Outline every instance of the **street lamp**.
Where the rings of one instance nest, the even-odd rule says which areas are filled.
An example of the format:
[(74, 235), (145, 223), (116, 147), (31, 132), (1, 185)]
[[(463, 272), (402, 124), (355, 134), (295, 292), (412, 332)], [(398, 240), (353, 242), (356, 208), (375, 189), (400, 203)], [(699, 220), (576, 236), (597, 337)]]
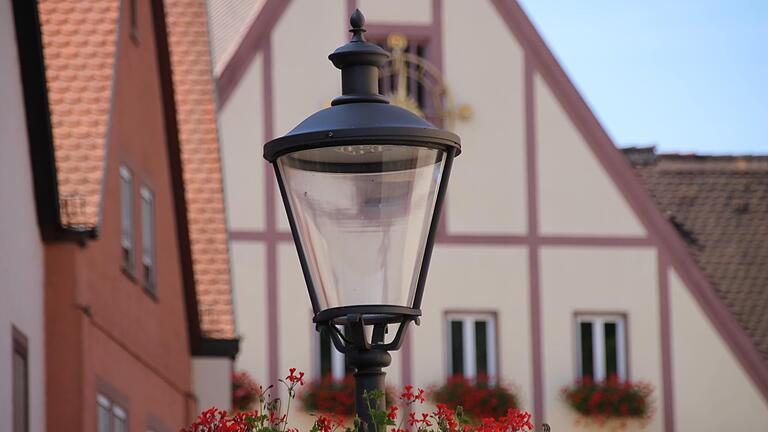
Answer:
[[(407, 110), (390, 104), (378, 91), (379, 69), (390, 56), (385, 50), (364, 40), (364, 16), (356, 9), (350, 19), (352, 37), (350, 42), (330, 54), (329, 58), (342, 74), (342, 95), (334, 99), (330, 107), (313, 114), (288, 133), (265, 144), (264, 156), (274, 167), (312, 305), (317, 330), (328, 335), (337, 349), (346, 354), (356, 379), (356, 412), (370, 426), (370, 415), (363, 399), (364, 392), (384, 388), (384, 368), (392, 362), (389, 351), (400, 349), (408, 324), (418, 321), (423, 293), (441, 207), (444, 198), (453, 159), (460, 153), (460, 139), (454, 134), (440, 129)], [(384, 400), (380, 400), (375, 408), (383, 409)]]

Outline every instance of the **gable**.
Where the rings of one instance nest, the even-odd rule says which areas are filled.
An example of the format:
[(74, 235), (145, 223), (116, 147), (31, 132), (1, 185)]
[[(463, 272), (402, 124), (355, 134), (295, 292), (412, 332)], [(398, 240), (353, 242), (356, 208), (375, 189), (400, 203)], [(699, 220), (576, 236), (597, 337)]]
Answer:
[(718, 298), (711, 284), (689, 254), (683, 241), (675, 230), (666, 220), (625, 159), (597, 120), (518, 3), (514, 0), (491, 0), (511, 31), (525, 48), (535, 70), (547, 84), (585, 140), (590, 149), (645, 228), (649, 238), (658, 248), (659, 253), (669, 261), (709, 319), (762, 394), (768, 399), (768, 368), (765, 361), (748, 335), (727, 310), (722, 300)]
[[(603, 240), (655, 246), (680, 274), (708, 317), (728, 342), (742, 365), (757, 380), (762, 391), (768, 395), (768, 372), (754, 345), (744, 345), (744, 330), (733, 325), (731, 316), (719, 314), (723, 303), (713, 293), (712, 287), (692, 260), (680, 238), (665, 219), (610, 138), (603, 129), (515, 0), (491, 0), (467, 9), (466, 17), (485, 11), (490, 4), (515, 41), (506, 44), (506, 49), (481, 56), (480, 62), (506, 52), (508, 61), (515, 67), (520, 67), (515, 47), (519, 45), (525, 67), (532, 78), (523, 95), (519, 91), (514, 97), (532, 97), (527, 104), (526, 121), (534, 120), (531, 127), (526, 123), (525, 152), (515, 129), (501, 138), (502, 142), (492, 144), (503, 153), (478, 161), (469, 156), (471, 147), (485, 145), (480, 139), (466, 140), (464, 184), (476, 179), (481, 180), (475, 188), (497, 192), (499, 200), (508, 200), (509, 208), (480, 206), (481, 211), (461, 209), (460, 201), (473, 198), (468, 187), (451, 188), (447, 202), (448, 232), (462, 234), (456, 227), (474, 231), (466, 239), (478, 242), (520, 243), (533, 244), (548, 236), (557, 239), (584, 239), (604, 245)], [(249, 30), (241, 47), (247, 52), (272, 37), (269, 32), (280, 19), (286, 2), (268, 1), (254, 22), (264, 19), (259, 30)], [(433, 5), (440, 7), (433, 12), (433, 25), (429, 30), (409, 23), (394, 28), (419, 31), (432, 35), (435, 27), (444, 29), (451, 21), (450, 9), (466, 7), (467, 2), (434, 0)], [(515, 85), (517, 71), (511, 70), (506, 77), (512, 84), (474, 64), (470, 75), (475, 82), (495, 84), (500, 93)], [(527, 179), (535, 181), (533, 206), (515, 205), (524, 193), (511, 193), (520, 172), (533, 172)], [(224, 67), (219, 84), (228, 98), (239, 76), (231, 71), (244, 70), (236, 54), (230, 67)], [(498, 220), (491, 217), (520, 209), (538, 216), (526, 227), (524, 218), (511, 223), (513, 212), (508, 213), (509, 219)], [(479, 219), (490, 214), (486, 224), (472, 223), (452, 215), (453, 211)], [(516, 121), (511, 116), (501, 118), (485, 128), (486, 132)], [(454, 19), (457, 33), (473, 27), (474, 21)], [(450, 68), (451, 52), (445, 52), (445, 72), (449, 77), (456, 72)], [(466, 59), (477, 52), (477, 44), (468, 45)], [(315, 44), (311, 51), (313, 56), (324, 62), (323, 56), (315, 55), (321, 48)], [(276, 136), (286, 127), (282, 120), (277, 120)], [(461, 178), (461, 164), (457, 164), (454, 181)], [(439, 36), (449, 43), (450, 33), (443, 31)], [(305, 99), (299, 110), (307, 114)], [(471, 136), (473, 132), (468, 128), (460, 134)], [(264, 33), (259, 38), (247, 39), (258, 32)], [(287, 103), (275, 95), (275, 104)], [(518, 106), (522, 102), (518, 99), (508, 104)], [(383, 29), (391, 23), (376, 23)], [(322, 72), (333, 71), (326, 64)], [(454, 75), (450, 80), (461, 79), (461, 75)], [(482, 113), (484, 118), (494, 113)], [(499, 179), (494, 177), (500, 170)]]

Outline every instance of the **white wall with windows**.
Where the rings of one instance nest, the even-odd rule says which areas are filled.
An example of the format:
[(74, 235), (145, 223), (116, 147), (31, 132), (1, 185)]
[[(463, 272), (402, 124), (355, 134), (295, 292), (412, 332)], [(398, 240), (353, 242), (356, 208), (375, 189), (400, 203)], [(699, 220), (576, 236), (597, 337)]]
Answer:
[(440, 384), (460, 370), (464, 375), (475, 376), (484, 370), (491, 378), (498, 377), (514, 387), (524, 405), (529, 407), (532, 402), (532, 369), (530, 349), (530, 333), (528, 255), (526, 248), (517, 246), (498, 246), (447, 245), (441, 244), (435, 248), (422, 306), (423, 315), (420, 326), (411, 328), (407, 336), (411, 343), (413, 384), (423, 387)]
[(607, 376), (614, 369), (625, 378), (647, 382), (657, 389), (655, 393), (657, 412), (651, 420), (647, 430), (662, 430), (663, 414), (662, 394), (658, 390), (662, 388), (660, 344), (660, 323), (656, 250), (650, 247), (543, 247), (541, 251), (541, 288), (544, 389), (545, 393), (544, 408), (549, 424), (573, 424), (577, 417), (560, 397), (560, 388), (571, 384), (586, 371), (598, 377)]
[(34, 414), (45, 412), (44, 340), (44, 252), (38, 229), (31, 169), (23, 93), (18, 58), (13, 12), (10, 0), (0, 0), (0, 113), (0, 197), (2, 220), (0, 226), (0, 431), (19, 432), (41, 432), (45, 430), (45, 416)]

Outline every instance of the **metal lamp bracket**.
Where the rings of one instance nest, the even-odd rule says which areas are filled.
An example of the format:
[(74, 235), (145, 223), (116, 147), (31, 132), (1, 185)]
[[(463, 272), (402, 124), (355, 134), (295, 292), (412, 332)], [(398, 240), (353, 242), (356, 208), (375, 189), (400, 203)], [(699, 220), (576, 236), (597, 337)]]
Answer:
[[(389, 351), (398, 350), (402, 345), (408, 325), (412, 322), (419, 325), (419, 318), (412, 316), (403, 316), (399, 323), (375, 322), (366, 324), (364, 314), (348, 314), (345, 321), (346, 333), (342, 332), (339, 327), (331, 322), (319, 322), (316, 326), (317, 330), (328, 335), (336, 349), (340, 352), (345, 354), (354, 351), (363, 351), (376, 350)], [(385, 336), (389, 333), (388, 324), (398, 324), (395, 335), (391, 342), (385, 344)], [(366, 336), (365, 325), (373, 325), (372, 336), (370, 342)]]

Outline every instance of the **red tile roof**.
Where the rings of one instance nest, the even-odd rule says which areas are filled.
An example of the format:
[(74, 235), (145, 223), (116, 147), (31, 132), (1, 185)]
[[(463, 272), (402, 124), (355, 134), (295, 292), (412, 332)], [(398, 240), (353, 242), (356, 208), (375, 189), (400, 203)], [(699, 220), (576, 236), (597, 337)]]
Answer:
[(114, 72), (119, 4), (117, 0), (90, 1), (68, 0), (40, 0), (39, 8), (54, 145), (62, 219), (62, 224), (67, 228), (94, 229), (99, 223), (100, 199), (104, 173), (104, 159), (107, 143), (111, 94)]
[[(118, 33), (119, 0), (41, 0), (39, 6), (59, 190), (62, 212), (62, 224), (68, 228), (93, 229), (99, 225), (101, 198)], [(215, 116), (214, 88), (209, 47), (205, 0), (166, 0), (165, 5), (178, 125), (193, 268), (202, 335), (209, 338), (234, 339), (235, 335), (223, 199), (221, 168)]]
[(686, 243), (690, 254), (733, 315), (751, 337), (767, 362), (768, 360), (768, 267), (768, 156), (723, 156), (719, 157), (688, 155), (655, 155), (651, 149), (625, 149), (640, 176), (658, 205)]
[(166, 16), (177, 111), (177, 119), (180, 140), (194, 272), (201, 326), (204, 337), (231, 339), (235, 337), (235, 332), (229, 268), (229, 259), (223, 195), (221, 165), (217, 129), (211, 56), (210, 51), (206, 5), (204, 0), (165, 0)]

